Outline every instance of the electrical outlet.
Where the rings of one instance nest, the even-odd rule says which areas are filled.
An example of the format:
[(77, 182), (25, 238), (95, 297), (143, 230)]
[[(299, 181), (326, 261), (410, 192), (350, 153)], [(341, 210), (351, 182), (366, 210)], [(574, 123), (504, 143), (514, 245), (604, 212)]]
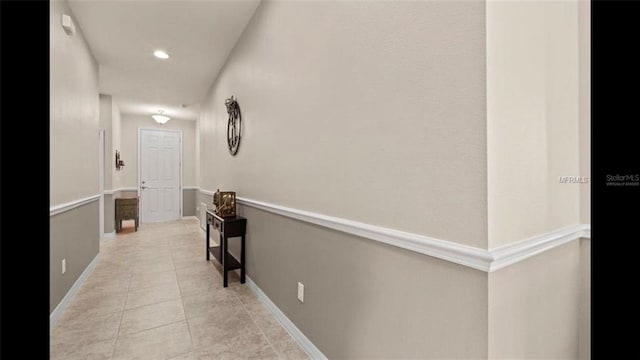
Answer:
[(298, 291), (297, 296), (298, 300), (302, 303), (304, 303), (304, 285), (300, 282), (298, 282)]
[(66, 259), (62, 259), (62, 273), (63, 275), (66, 271)]

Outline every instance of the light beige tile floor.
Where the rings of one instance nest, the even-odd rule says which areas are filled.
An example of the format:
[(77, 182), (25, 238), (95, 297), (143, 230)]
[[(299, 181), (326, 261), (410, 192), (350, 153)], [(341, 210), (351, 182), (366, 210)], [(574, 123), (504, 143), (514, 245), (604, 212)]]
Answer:
[(101, 241), (100, 259), (97, 266), (76, 294), (52, 330), (50, 336), (50, 359), (245, 359), (249, 358), (272, 359), (307, 359), (306, 355), (246, 286), (239, 283), (239, 277), (230, 271), (229, 288), (223, 288), (220, 268), (215, 259), (205, 261), (205, 236), (196, 218), (158, 224), (141, 224), (137, 232), (125, 231), (114, 238)]

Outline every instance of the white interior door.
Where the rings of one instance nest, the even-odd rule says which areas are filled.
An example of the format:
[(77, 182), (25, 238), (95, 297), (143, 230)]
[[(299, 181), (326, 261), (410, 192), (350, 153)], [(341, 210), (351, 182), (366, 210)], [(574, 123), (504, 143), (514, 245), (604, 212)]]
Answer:
[(139, 185), (140, 189), (140, 222), (157, 222), (181, 219), (181, 135), (180, 131), (140, 129), (140, 167)]

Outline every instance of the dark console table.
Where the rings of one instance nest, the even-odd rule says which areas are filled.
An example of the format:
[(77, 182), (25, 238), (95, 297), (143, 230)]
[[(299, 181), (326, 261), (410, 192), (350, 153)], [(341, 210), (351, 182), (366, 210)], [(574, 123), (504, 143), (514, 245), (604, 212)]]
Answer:
[(115, 198), (115, 229), (116, 233), (120, 232), (122, 228), (122, 220), (135, 220), (135, 230), (136, 232), (139, 225), (139, 197), (133, 198)]
[[(206, 216), (206, 259), (210, 261), (210, 253), (219, 261), (222, 266), (223, 276), (223, 286), (228, 287), (228, 277), (227, 272), (231, 270), (241, 269), (241, 283), (245, 283), (245, 246), (246, 224), (246, 219), (240, 216), (228, 217), (221, 217), (207, 209)], [(239, 261), (228, 251), (228, 238), (241, 237), (241, 257)], [(219, 246), (210, 246), (210, 225), (219, 232)]]

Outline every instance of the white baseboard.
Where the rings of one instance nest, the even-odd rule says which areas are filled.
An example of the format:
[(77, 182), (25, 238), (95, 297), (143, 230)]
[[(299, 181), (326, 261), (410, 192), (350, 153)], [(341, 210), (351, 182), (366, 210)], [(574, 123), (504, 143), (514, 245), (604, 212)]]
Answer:
[(251, 291), (256, 295), (259, 300), (276, 318), (279, 322), (311, 359), (317, 359), (322, 360), (327, 358), (294, 324), (269, 298), (247, 275), (246, 277), (246, 284)]
[(100, 253), (98, 253), (91, 262), (86, 268), (66, 294), (50, 315), (50, 329), (53, 329), (57, 321), (72, 299), (78, 290), (89, 276), (96, 266), (99, 260)]
[(115, 234), (115, 230), (109, 233), (105, 233), (103, 234), (103, 238), (108, 239), (114, 238), (116, 233)]
[(194, 219), (198, 220), (200, 219), (196, 216), (194, 215), (192, 216), (183, 216), (182, 218), (183, 220), (188, 219)]

